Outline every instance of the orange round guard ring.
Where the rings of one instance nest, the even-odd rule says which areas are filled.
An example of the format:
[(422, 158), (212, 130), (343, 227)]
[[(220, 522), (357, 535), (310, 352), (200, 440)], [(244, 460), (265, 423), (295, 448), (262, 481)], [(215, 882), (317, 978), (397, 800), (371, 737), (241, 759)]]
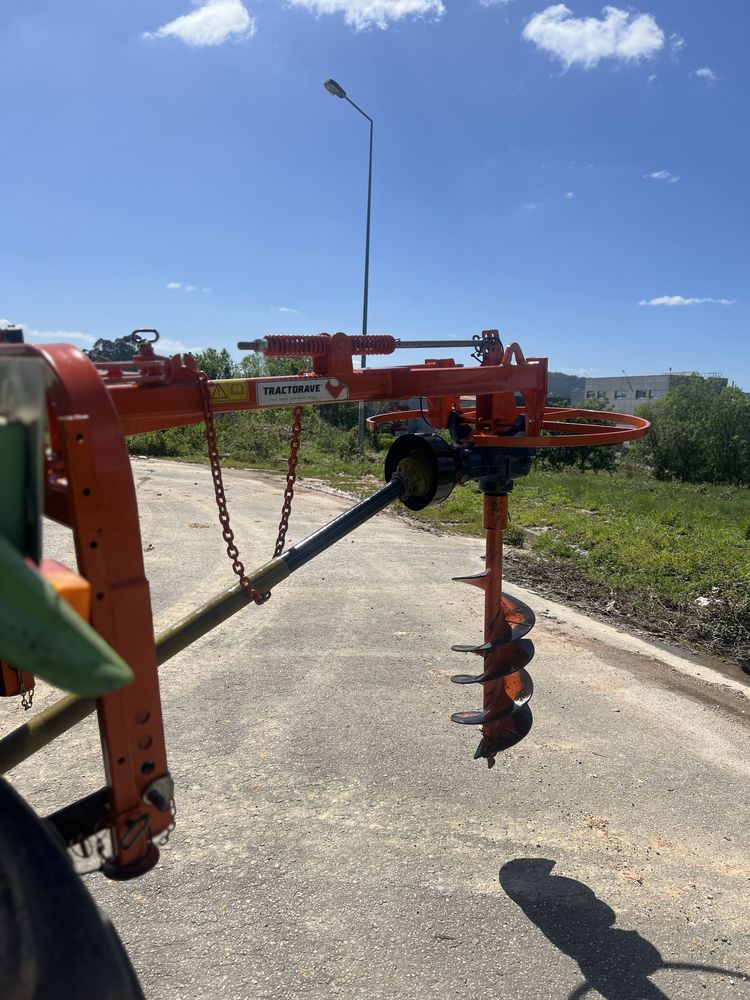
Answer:
[[(530, 448), (569, 447), (616, 444), (642, 437), (648, 433), (650, 422), (634, 415), (603, 411), (554, 407), (546, 409), (541, 429), (548, 432), (547, 436), (503, 436), (474, 431), (466, 440), (479, 447), (505, 447)], [(368, 429), (375, 430), (378, 425), (391, 421), (424, 418), (424, 414), (418, 410), (407, 410), (374, 415), (367, 420)], [(464, 410), (461, 414), (470, 424), (476, 417), (475, 410)], [(607, 420), (609, 424), (591, 423), (570, 424), (572, 420), (583, 420), (599, 421)], [(519, 408), (519, 413), (524, 413), (523, 408)]]

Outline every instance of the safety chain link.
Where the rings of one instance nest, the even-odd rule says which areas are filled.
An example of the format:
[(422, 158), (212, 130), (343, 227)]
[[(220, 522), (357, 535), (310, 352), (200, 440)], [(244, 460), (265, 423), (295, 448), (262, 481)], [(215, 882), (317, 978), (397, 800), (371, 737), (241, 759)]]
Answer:
[(177, 811), (175, 799), (171, 798), (169, 802), (169, 808), (171, 816), (170, 822), (163, 832), (158, 842), (160, 846), (165, 846), (169, 841), (171, 833), (173, 832), (176, 826), (176, 821)]
[[(204, 417), (208, 454), (223, 538), (226, 544), (228, 556), (232, 563), (232, 568), (243, 589), (256, 604), (260, 605), (270, 598), (270, 593), (262, 594), (255, 590), (246, 575), (230, 524), (216, 438), (215, 424), (210, 395), (209, 380), (205, 372), (197, 372), (196, 375)], [(282, 514), (274, 554), (275, 558), (283, 551), (294, 492), (301, 428), (302, 407), (296, 407), (290, 442), (290, 453)]]
[(20, 703), (25, 712), (29, 710), (33, 707), (34, 692), (33, 688), (27, 691), (22, 670), (18, 670), (19, 687)]
[(282, 510), (277, 539), (274, 550), (274, 558), (280, 555), (284, 549), (289, 519), (291, 512), (298, 460), (298, 456), (302, 426), (302, 406), (294, 407), (293, 416), (293, 422), (290, 440), (290, 450)]

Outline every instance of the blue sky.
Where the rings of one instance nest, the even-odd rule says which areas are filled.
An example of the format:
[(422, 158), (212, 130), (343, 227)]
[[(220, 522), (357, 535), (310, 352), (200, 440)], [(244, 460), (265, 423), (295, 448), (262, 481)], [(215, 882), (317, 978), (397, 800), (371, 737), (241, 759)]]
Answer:
[(143, 326), (156, 326), (171, 349), (226, 346), (274, 332), (360, 332), (367, 159), (367, 124), (348, 103), (326, 94), (322, 81), (333, 76), (375, 121), (369, 330), (407, 338), (464, 338), (495, 326), (532, 356), (549, 356), (553, 369), (601, 375), (679, 370), (720, 371), (750, 391), (748, 217), (747, 41), (750, 17), (748, 0), (646, 0), (640, 9), (580, 0), (548, 5), (541, 0), (199, 0), (76, 0), (4, 0), (1, 11), (3, 123), (0, 317), (25, 324), (31, 340), (65, 338), (81, 345)]

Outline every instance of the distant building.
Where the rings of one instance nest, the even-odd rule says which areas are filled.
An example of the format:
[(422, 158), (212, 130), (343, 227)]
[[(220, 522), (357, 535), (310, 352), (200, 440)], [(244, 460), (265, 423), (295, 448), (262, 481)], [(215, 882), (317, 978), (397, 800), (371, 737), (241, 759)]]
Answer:
[[(594, 378), (586, 378), (584, 389), (575, 396), (574, 403), (585, 407), (587, 401), (595, 399), (604, 401), (616, 412), (633, 414), (638, 406), (663, 397), (675, 386), (689, 378), (698, 376), (693, 372), (670, 372), (665, 374), (621, 376)], [(703, 377), (718, 381), (722, 386), (728, 385), (728, 379), (716, 374), (711, 374)]]

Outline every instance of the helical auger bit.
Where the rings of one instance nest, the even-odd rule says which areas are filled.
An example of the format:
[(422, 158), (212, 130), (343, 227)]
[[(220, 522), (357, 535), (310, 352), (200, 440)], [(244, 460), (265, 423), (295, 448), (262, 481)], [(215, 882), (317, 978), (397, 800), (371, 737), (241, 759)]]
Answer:
[[(529, 704), (533, 691), (532, 678), (526, 669), (534, 655), (534, 644), (525, 637), (535, 624), (535, 615), (527, 605), (502, 591), (503, 538), (508, 519), (508, 490), (512, 488), (512, 480), (528, 472), (530, 454), (517, 453), (510, 456), (494, 455), (495, 467), (479, 479), (479, 487), (484, 492), (483, 525), (486, 534), (485, 571), (453, 579), (478, 587), (484, 594), (484, 642), (454, 645), (453, 651), (473, 654), (482, 658), (484, 668), (477, 674), (457, 674), (450, 679), (456, 684), (481, 684), (483, 688), (483, 709), (455, 712), (451, 717), (457, 724), (482, 726), (482, 736), (474, 759), (486, 758), (489, 769), (494, 766), (496, 754), (508, 749), (528, 735), (532, 725), (532, 713)], [(496, 476), (499, 467), (505, 475)]]
[(411, 484), (404, 502), (409, 509), (418, 510), (447, 498), (455, 485), (475, 481), (484, 495), (483, 524), (486, 534), (485, 571), (474, 575), (454, 578), (480, 588), (485, 594), (484, 637), (483, 642), (452, 646), (453, 650), (483, 657), (483, 668), (479, 674), (460, 674), (450, 678), (457, 684), (481, 684), (484, 689), (484, 709), (458, 712), (451, 717), (457, 724), (482, 726), (482, 738), (474, 759), (485, 758), (491, 768), (494, 764), (496, 754), (513, 746), (529, 733), (533, 721), (529, 703), (534, 685), (526, 669), (534, 654), (533, 643), (525, 637), (535, 623), (534, 613), (528, 606), (502, 591), (502, 566), (503, 536), (508, 519), (508, 495), (514, 480), (529, 473), (533, 452), (527, 448), (483, 448), (457, 443), (450, 444), (435, 434), (405, 434), (395, 440), (386, 457), (385, 478), (388, 483), (397, 473)]

